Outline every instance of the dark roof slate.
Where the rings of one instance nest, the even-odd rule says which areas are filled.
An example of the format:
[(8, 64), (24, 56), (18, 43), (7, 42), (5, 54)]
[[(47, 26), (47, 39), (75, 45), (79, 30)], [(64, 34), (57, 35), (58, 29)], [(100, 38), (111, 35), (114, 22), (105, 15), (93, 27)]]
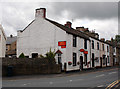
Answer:
[(32, 24), (35, 20), (34, 20), (24, 28), (23, 31)]
[(16, 41), (17, 41), (17, 36), (13, 36), (15, 37), (7, 37), (6, 44), (10, 44)]
[(63, 30), (70, 34), (78, 36), (85, 39), (89, 40), (89, 37), (83, 33), (72, 28), (67, 27), (63, 25), (51, 20), (46, 18), (46, 20), (50, 22)]

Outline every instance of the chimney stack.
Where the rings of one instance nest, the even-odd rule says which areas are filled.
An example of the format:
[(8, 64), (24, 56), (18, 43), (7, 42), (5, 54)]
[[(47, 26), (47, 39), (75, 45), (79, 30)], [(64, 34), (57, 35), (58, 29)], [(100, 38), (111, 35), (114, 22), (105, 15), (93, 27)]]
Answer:
[(46, 8), (38, 8), (37, 10), (36, 8), (35, 14), (35, 18), (39, 17), (46, 18)]
[(105, 38), (102, 38), (99, 40), (104, 41), (105, 41)]
[(70, 21), (67, 21), (65, 25), (66, 27), (71, 28), (72, 24)]
[(11, 33), (10, 37), (12, 38), (13, 36)]
[(89, 30), (87, 29), (89, 28), (80, 27), (76, 27), (76, 30), (84, 32)]

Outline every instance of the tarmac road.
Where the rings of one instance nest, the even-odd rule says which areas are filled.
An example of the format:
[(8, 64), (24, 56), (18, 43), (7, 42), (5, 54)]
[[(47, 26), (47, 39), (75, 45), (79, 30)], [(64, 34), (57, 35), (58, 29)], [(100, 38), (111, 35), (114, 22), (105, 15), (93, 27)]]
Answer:
[[(36, 77), (22, 78), (15, 79), (9, 78), (3, 79), (2, 83), (2, 87), (84, 87), (91, 89), (90, 88), (102, 87), (105, 88), (109, 86), (109, 87), (113, 86), (111, 87), (117, 86), (118, 88), (118, 84), (119, 85), (117, 80), (119, 80), (118, 78), (119, 74), (120, 70), (118, 70), (118, 68), (112, 68), (107, 69), (93, 72), (83, 73), (74, 73), (62, 74), (58, 75), (60, 74), (51, 76), (48, 75), (47, 77), (37, 77), (37, 74)], [(2, 88), (4, 89), (6, 88)]]

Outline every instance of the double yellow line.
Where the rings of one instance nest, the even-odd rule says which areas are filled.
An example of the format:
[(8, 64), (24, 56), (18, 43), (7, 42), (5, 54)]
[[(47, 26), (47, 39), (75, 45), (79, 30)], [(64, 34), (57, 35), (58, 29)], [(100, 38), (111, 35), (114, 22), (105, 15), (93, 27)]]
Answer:
[(110, 89), (116, 85), (116, 84), (120, 83), (120, 80), (117, 80), (107, 86), (105, 89)]

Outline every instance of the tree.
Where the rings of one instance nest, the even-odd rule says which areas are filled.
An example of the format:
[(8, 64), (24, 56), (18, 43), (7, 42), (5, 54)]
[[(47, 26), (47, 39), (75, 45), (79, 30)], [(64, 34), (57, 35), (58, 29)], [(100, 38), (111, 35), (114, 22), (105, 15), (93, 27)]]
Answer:
[(25, 58), (24, 53), (21, 53), (19, 57), (20, 58)]
[(46, 55), (46, 59), (47, 58), (50, 60), (55, 59), (55, 52), (54, 51), (52, 52), (50, 47), (50, 51), (45, 54)]
[(115, 38), (115, 40), (118, 42), (116, 43), (120, 43), (120, 35), (116, 35)]

